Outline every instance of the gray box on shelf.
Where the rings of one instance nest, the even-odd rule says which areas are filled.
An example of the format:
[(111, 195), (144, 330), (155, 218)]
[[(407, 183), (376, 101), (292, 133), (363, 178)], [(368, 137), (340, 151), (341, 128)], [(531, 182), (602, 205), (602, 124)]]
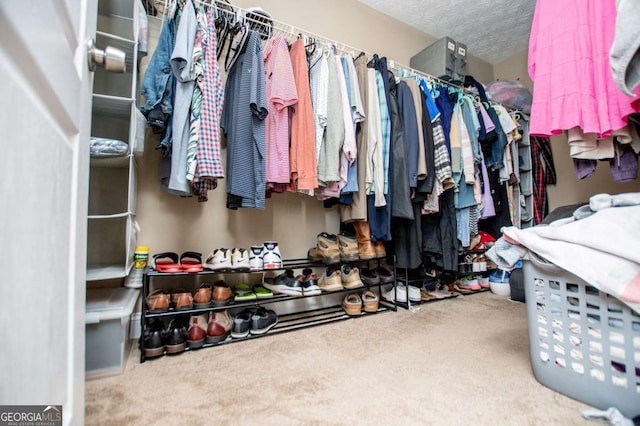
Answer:
[[(460, 74), (456, 69), (457, 57), (456, 59), (457, 47), (456, 41), (449, 37), (443, 37), (410, 58), (410, 66), (415, 69), (442, 79), (460, 82), (464, 80), (464, 74)], [(466, 46), (464, 51), (466, 59)], [(466, 61), (465, 63), (465, 71), (466, 69)], [(458, 66), (458, 70), (462, 69)]]
[(523, 263), (531, 361), (535, 377), (542, 384), (569, 397), (603, 410), (616, 406), (628, 419), (640, 415), (640, 383), (636, 372), (640, 370), (640, 316), (616, 298), (590, 286), (584, 280), (553, 264), (544, 261), (534, 254), (529, 252)]
[(461, 80), (464, 80), (464, 76), (466, 76), (467, 72), (467, 45), (457, 41), (456, 42), (455, 63), (454, 70), (458, 77), (462, 76)]
[(92, 379), (109, 376), (118, 375), (123, 372), (130, 347), (130, 324), (132, 312), (139, 295), (139, 290), (119, 287), (121, 288), (100, 288), (87, 290), (85, 320), (85, 379)]

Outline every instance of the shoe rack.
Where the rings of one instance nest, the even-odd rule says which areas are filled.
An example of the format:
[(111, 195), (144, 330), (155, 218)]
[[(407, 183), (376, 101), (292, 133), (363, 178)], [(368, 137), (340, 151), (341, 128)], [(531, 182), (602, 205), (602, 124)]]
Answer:
[(115, 47), (125, 53), (126, 72), (122, 73), (112, 73), (99, 66), (94, 72), (91, 136), (125, 141), (130, 147), (125, 155), (105, 158), (95, 157), (90, 158), (90, 172), (88, 218), (87, 280), (92, 281), (123, 278), (128, 275), (132, 267), (137, 225), (135, 221), (136, 201), (136, 155), (142, 154), (144, 143), (145, 119), (135, 106), (138, 92), (138, 0), (99, 0), (98, 5), (97, 28), (95, 39), (97, 47), (103, 49), (107, 46)]
[[(242, 301), (232, 301), (226, 305), (180, 310), (170, 308), (167, 312), (150, 313), (146, 304), (147, 296), (158, 289), (191, 289), (193, 294), (202, 283), (212, 283), (222, 279), (231, 287), (239, 283), (248, 283), (255, 284), (262, 283), (267, 272), (281, 273), (287, 269), (300, 270), (311, 267), (317, 273), (328, 266), (318, 262), (310, 262), (306, 259), (283, 260), (281, 268), (250, 272), (221, 272), (206, 270), (200, 272), (160, 273), (149, 267), (144, 275), (142, 294), (142, 312), (140, 342), (140, 363), (145, 362), (146, 358), (144, 349), (145, 331), (152, 320), (160, 319), (167, 323), (172, 319), (181, 316), (185, 318), (206, 313), (229, 310), (232, 317), (246, 308), (257, 308), (261, 306), (274, 310), (278, 315), (278, 322), (268, 333), (240, 338), (229, 337), (217, 343), (204, 343), (203, 348), (245, 341), (351, 319), (356, 319), (383, 312), (396, 311), (396, 304), (382, 299), (383, 286), (391, 285), (382, 283), (364, 286), (356, 289), (346, 289), (313, 295), (292, 296), (274, 293), (273, 297)], [(342, 307), (342, 299), (349, 293), (356, 292), (360, 293), (368, 290), (374, 291), (378, 296), (379, 304), (376, 312), (363, 312), (359, 315), (349, 315)], [(381, 265), (384, 259), (373, 259), (340, 263), (359, 267), (374, 268)], [(385, 263), (395, 269), (395, 258), (393, 263)], [(187, 343), (186, 351), (190, 350)]]

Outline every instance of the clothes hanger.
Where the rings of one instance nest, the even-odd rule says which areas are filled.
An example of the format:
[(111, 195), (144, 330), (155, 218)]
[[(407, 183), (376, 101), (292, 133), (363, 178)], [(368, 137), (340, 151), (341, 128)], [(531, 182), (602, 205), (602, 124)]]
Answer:
[(379, 65), (379, 58), (378, 54), (374, 54), (372, 59), (367, 63), (367, 67), (369, 68), (373, 68), (377, 69)]

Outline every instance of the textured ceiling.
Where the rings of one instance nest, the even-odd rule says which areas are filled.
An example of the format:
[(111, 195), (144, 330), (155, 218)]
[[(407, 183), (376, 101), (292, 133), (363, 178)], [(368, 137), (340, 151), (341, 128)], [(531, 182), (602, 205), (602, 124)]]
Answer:
[(466, 44), (468, 53), (493, 64), (499, 62), (528, 47), (528, 39), (536, 0), (404, 0), (400, 1), (384, 0), (357, 0), (383, 13), (401, 21), (437, 38), (448, 36), (459, 42)]

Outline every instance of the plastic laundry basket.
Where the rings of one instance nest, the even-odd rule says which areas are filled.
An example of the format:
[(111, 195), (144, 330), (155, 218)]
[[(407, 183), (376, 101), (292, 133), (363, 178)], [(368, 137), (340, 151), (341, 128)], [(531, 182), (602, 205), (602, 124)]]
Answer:
[(543, 260), (530, 252), (524, 260), (524, 275), (531, 358), (534, 375), (540, 383), (567, 396), (599, 409), (617, 407), (628, 419), (640, 415), (640, 316), (616, 298), (598, 290), (571, 273)]

